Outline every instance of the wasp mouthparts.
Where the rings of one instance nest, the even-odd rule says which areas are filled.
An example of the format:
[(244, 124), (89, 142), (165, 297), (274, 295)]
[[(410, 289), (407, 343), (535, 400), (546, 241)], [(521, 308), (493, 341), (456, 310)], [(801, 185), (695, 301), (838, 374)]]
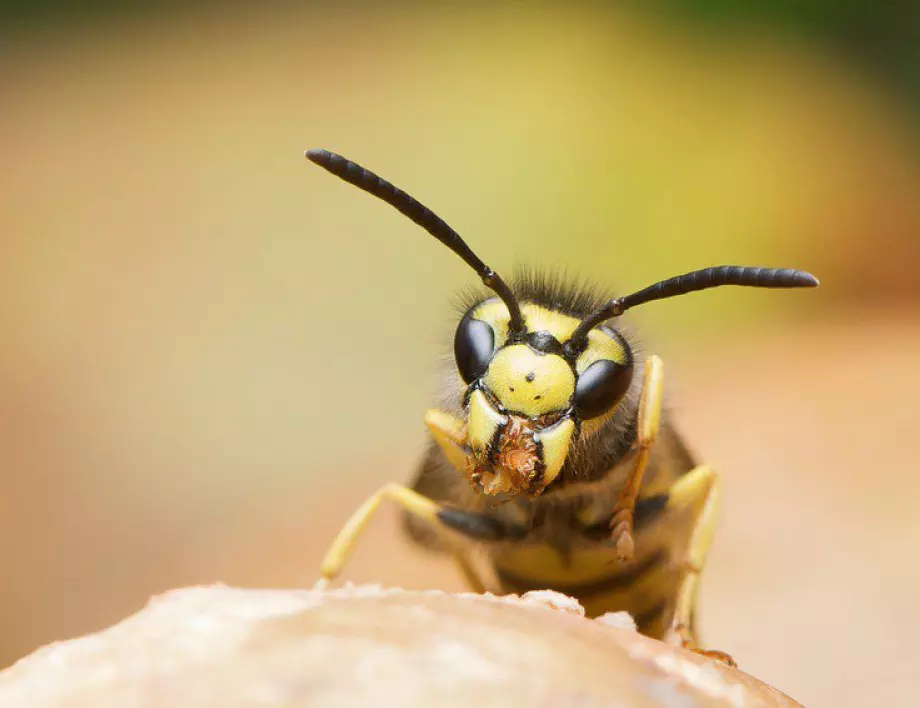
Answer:
[(505, 493), (516, 495), (525, 492), (537, 494), (542, 490), (543, 464), (541, 460), (534, 430), (528, 420), (515, 416), (509, 416), (508, 422), (500, 429), (494, 452), (491, 456), (484, 450), (479, 454), (473, 454), (468, 459), (468, 475), (473, 483), (481, 488), (485, 494), (490, 495)]

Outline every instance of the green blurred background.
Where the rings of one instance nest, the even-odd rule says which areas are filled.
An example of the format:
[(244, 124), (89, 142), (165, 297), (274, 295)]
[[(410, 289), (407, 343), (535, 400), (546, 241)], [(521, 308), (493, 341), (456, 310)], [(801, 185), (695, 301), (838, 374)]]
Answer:
[[(102, 627), (139, 608), (151, 594), (182, 584), (219, 581), (258, 586), (308, 584), (328, 541), (349, 512), (383, 481), (408, 479), (425, 442), (422, 417), (454, 328), (453, 296), (475, 278), (457, 259), (395, 212), (305, 162), (303, 148), (327, 146), (374, 168), (436, 209), (501, 273), (521, 262), (565, 269), (625, 290), (693, 268), (725, 262), (809, 268), (823, 280), (819, 291), (790, 293), (726, 290), (650, 305), (629, 318), (649, 347), (665, 358), (677, 418), (693, 447), (724, 474), (726, 503), (703, 589), (701, 618), (707, 644), (732, 652), (746, 669), (812, 706), (915, 705), (919, 678), (920, 506), (915, 401), (920, 395), (920, 61), (920, 14), (888, 4), (707, 2), (402, 6), (366, 3), (158, 4), (46, 2), (0, 4), (0, 611), (0, 666), (45, 643)], [(386, 509), (348, 570), (349, 580), (459, 589), (451, 567), (408, 549)]]

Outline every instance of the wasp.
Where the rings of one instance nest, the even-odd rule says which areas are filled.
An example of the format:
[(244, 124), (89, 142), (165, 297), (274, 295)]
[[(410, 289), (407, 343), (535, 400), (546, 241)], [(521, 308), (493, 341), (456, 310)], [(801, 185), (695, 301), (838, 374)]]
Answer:
[(325, 150), (307, 150), (306, 157), (334, 175), (391, 205), (460, 257), (478, 275), (486, 289), (468, 298), (454, 335), (453, 356), (438, 405), (424, 416), (431, 438), (412, 485), (385, 484), (350, 517), (322, 560), (319, 585), (324, 586), (340, 573), (372, 515), (385, 499), (400, 506), (410, 538), (425, 547), (451, 555), (472, 590), (516, 593), (549, 588), (579, 599), (590, 617), (624, 609), (632, 615), (640, 632), (733, 663), (727, 653), (702, 650), (697, 636), (696, 607), (700, 575), (713, 534), (720, 498), (719, 476), (710, 467), (699, 463), (673, 426), (663, 400), (664, 371), (661, 358), (643, 353), (629, 331), (614, 324), (626, 311), (652, 301), (726, 285), (774, 288), (815, 287), (819, 280), (801, 270), (732, 266), (708, 267), (661, 281), (620, 298), (591, 287), (524, 271), (510, 286), (475, 254), (455, 230), (416, 199), (355, 162)]

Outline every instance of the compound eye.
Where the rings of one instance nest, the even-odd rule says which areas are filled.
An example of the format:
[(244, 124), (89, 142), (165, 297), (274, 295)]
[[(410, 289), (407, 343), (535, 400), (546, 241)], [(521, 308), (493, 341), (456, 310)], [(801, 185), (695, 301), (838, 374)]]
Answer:
[(590, 419), (606, 413), (624, 396), (631, 383), (633, 368), (631, 364), (625, 365), (609, 360), (598, 360), (593, 363), (579, 375), (575, 390), (575, 407), (582, 419)]
[(464, 382), (468, 384), (480, 377), (487, 369), (494, 353), (495, 345), (495, 334), (493, 329), (488, 323), (472, 318), (468, 313), (463, 318), (458, 326), (455, 336), (454, 346), (455, 358), (459, 372)]

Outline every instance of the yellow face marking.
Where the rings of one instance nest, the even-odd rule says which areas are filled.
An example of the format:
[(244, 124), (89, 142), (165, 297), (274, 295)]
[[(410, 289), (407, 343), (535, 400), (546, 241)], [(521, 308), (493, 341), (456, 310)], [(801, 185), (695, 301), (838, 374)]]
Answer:
[(537, 432), (534, 436), (535, 441), (542, 445), (542, 456), (545, 467), (543, 479), (543, 487), (549, 485), (559, 473), (567, 456), (575, 426), (574, 422), (570, 419), (566, 418), (550, 428)]
[(497, 430), (508, 422), (508, 417), (500, 414), (488, 403), (482, 391), (477, 390), (470, 396), (467, 436), (468, 443), (474, 451), (481, 452), (489, 446)]
[(575, 377), (568, 363), (559, 356), (534, 352), (528, 345), (521, 344), (504, 347), (494, 356), (482, 381), (507, 409), (532, 417), (567, 408), (574, 391)]
[(588, 346), (579, 356), (576, 361), (576, 370), (581, 373), (597, 360), (610, 360), (625, 366), (629, 361), (629, 356), (620, 341), (613, 338), (601, 330), (595, 329), (588, 334)]
[[(596, 328), (589, 333), (587, 346), (575, 361), (575, 369), (580, 374), (596, 361), (606, 359), (625, 365), (630, 361), (630, 354), (620, 339), (611, 336), (604, 331)], [(547, 331), (559, 341), (565, 343), (579, 324), (580, 320), (553, 310), (526, 302), (522, 307), (522, 313), (529, 332)], [(497, 297), (484, 302), (473, 311), (472, 316), (491, 325), (496, 335), (496, 342), (503, 343), (507, 337), (509, 317), (507, 307)], [(590, 437), (603, 427), (616, 410), (616, 405), (605, 415), (584, 422), (581, 428), (581, 435)], [(462, 389), (465, 385), (458, 376), (458, 384)], [(501, 399), (506, 394), (495, 393)], [(565, 395), (560, 391), (557, 399)], [(536, 410), (531, 405), (528, 410)]]
[[(559, 341), (565, 344), (580, 322), (579, 319), (533, 304), (527, 303), (522, 305), (522, 312), (529, 332), (547, 331)], [(606, 359), (625, 365), (629, 359), (628, 355), (620, 341), (595, 328), (588, 334), (588, 346), (576, 361), (576, 370), (580, 373), (597, 360)], [(496, 334), (496, 341), (502, 343), (507, 337), (509, 316), (506, 306), (497, 298), (485, 302), (474, 311), (472, 317), (490, 323)]]

